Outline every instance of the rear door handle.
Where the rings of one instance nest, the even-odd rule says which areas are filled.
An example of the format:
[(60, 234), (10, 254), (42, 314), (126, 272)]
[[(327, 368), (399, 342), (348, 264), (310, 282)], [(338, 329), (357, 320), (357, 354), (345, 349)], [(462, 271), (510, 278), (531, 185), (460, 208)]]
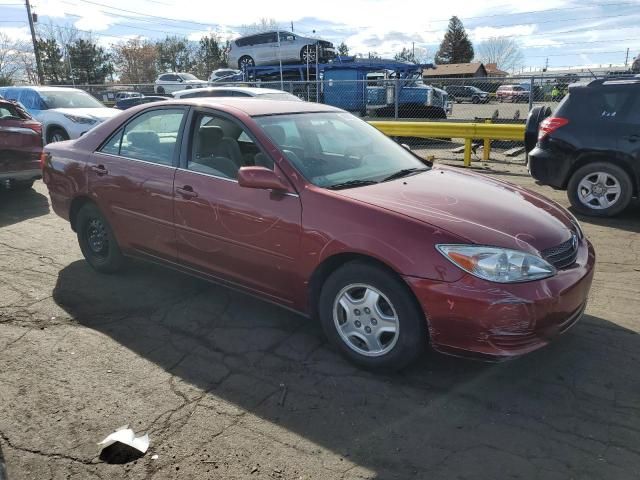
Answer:
[(198, 197), (198, 193), (194, 191), (192, 187), (188, 185), (184, 185), (186, 186), (180, 188), (176, 188), (176, 192), (185, 198), (194, 198)]
[(96, 166), (90, 166), (91, 170), (99, 175), (104, 175), (108, 174), (108, 170), (103, 166), (105, 165), (98, 165)]

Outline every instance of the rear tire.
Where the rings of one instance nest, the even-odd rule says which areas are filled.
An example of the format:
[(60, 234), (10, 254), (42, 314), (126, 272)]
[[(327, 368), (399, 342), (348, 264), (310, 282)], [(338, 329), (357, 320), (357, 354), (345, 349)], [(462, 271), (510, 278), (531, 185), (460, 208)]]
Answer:
[(398, 370), (415, 361), (424, 351), (428, 341), (425, 315), (406, 285), (397, 277), (380, 267), (364, 262), (357, 261), (345, 264), (329, 276), (322, 287), (318, 307), (319, 315), (323, 329), (330, 342), (346, 357), (353, 362), (367, 369)]
[(255, 66), (255, 62), (253, 58), (249, 56), (242, 56), (238, 61), (238, 67), (240, 70), (244, 70), (246, 68), (253, 67)]
[(621, 168), (614, 164), (603, 162), (592, 162), (578, 169), (571, 177), (568, 183), (567, 192), (570, 203), (576, 211), (585, 215), (607, 217), (615, 215), (623, 211), (630, 203), (633, 192), (633, 184), (628, 174)]
[(78, 240), (81, 250), (87, 262), (97, 271), (103, 273), (114, 273), (120, 270), (124, 264), (124, 258), (118, 245), (111, 227), (96, 205), (92, 203), (86, 203), (80, 210), (77, 215), (76, 224), (76, 228)]

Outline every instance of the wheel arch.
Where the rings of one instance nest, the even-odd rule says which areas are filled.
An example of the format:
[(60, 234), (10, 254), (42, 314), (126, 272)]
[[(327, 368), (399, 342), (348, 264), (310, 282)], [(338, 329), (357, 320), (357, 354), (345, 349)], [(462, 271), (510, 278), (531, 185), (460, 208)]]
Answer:
[(95, 202), (89, 197), (85, 195), (81, 195), (75, 197), (71, 202), (69, 209), (69, 220), (72, 230), (76, 233), (76, 222), (78, 213), (83, 206), (89, 203), (95, 204)]
[(46, 125), (45, 134), (45, 141), (48, 141), (49, 135), (51, 131), (55, 129), (59, 129), (62, 130), (69, 138), (69, 134), (65, 127), (57, 123), (51, 123)]
[(388, 264), (377, 258), (365, 254), (353, 252), (342, 252), (330, 256), (324, 259), (315, 269), (310, 277), (308, 285), (308, 307), (311, 317), (317, 318), (320, 293), (325, 282), (330, 275), (344, 265), (353, 262), (361, 262), (376, 266), (380, 268), (396, 278), (404, 285), (418, 307), (423, 310), (411, 287), (407, 284), (400, 274)]
[(572, 164), (566, 177), (563, 184), (564, 189), (568, 189), (568, 184), (571, 178), (577, 170), (591, 163), (600, 162), (609, 163), (618, 167), (625, 171), (630, 178), (632, 183), (633, 195), (637, 196), (639, 193), (638, 177), (629, 163), (621, 159), (616, 158), (607, 153), (585, 152), (578, 155)]

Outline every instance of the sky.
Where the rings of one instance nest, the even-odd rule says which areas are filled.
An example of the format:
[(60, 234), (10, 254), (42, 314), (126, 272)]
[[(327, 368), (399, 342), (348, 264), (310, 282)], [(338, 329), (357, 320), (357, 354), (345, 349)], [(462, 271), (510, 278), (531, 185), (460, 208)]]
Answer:
[[(517, 40), (524, 55), (523, 70), (527, 71), (548, 65), (550, 69), (583, 66), (623, 65), (629, 47), (629, 61), (640, 54), (640, 0), (538, 0), (534, 2), (507, 2), (503, 0), (454, 0), (439, 2), (420, 0), (324, 0), (320, 2), (244, 0), (234, 2), (211, 0), (32, 0), (32, 8), (39, 16), (39, 23), (70, 26), (93, 32), (95, 40), (104, 46), (138, 36), (154, 40), (169, 34), (183, 36), (195, 40), (208, 33), (216, 33), (225, 39), (234, 38), (244, 31), (243, 26), (258, 22), (263, 18), (273, 19), (284, 29), (290, 30), (292, 21), (295, 33), (318, 36), (338, 44), (343, 41), (349, 46), (351, 54), (375, 52), (385, 57), (391, 57), (402, 49), (415, 47), (428, 60), (432, 60), (452, 15), (458, 15), (475, 46), (489, 37), (504, 36)], [(24, 4), (21, 0), (0, 0), (0, 30), (13, 38), (30, 39)]]

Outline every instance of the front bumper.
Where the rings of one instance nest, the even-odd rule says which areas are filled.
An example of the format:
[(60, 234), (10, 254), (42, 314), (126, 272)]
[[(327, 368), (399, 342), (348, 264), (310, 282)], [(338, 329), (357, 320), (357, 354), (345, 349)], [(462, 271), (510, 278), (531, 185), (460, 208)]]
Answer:
[(426, 314), (432, 346), (443, 353), (496, 360), (512, 358), (544, 347), (554, 338), (571, 328), (581, 317), (585, 307), (593, 276), (595, 253), (591, 244), (583, 238), (575, 265), (558, 272), (555, 276), (539, 281), (514, 284), (501, 284), (485, 281), (467, 274), (460, 281), (449, 283), (411, 277), (405, 277)]

